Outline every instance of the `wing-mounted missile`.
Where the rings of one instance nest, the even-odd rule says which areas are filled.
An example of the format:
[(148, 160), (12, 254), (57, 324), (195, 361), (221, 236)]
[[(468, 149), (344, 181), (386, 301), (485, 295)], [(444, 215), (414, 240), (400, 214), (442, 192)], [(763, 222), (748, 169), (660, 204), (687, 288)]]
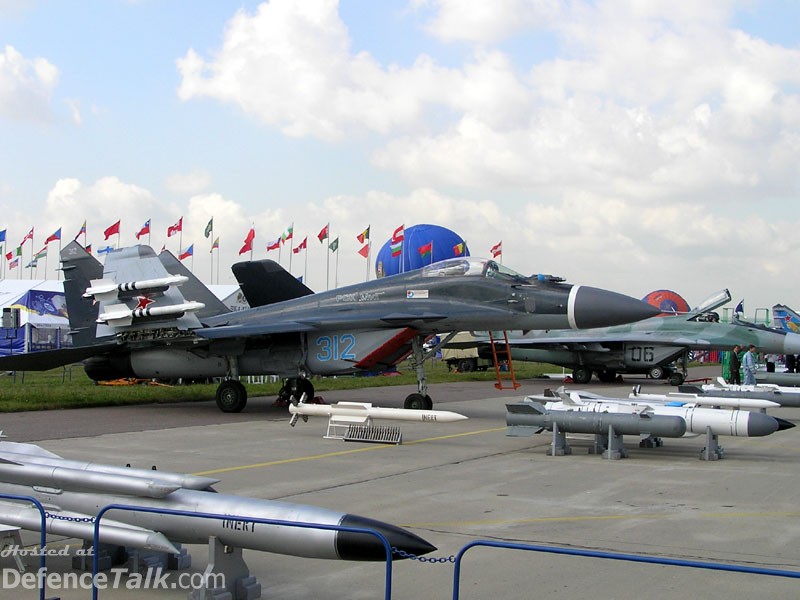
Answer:
[(93, 298), (98, 301), (111, 301), (121, 298), (130, 297), (138, 293), (145, 292), (152, 294), (165, 292), (170, 286), (179, 286), (188, 281), (188, 277), (180, 275), (169, 275), (171, 276), (117, 284), (114, 280), (104, 278), (91, 281), (91, 285), (82, 296), (86, 298)]
[(126, 304), (117, 304), (106, 307), (105, 311), (99, 315), (97, 322), (115, 328), (131, 326), (135, 320), (147, 319), (151, 320), (178, 319), (189, 313), (199, 311), (206, 306), (202, 303), (192, 301), (162, 306), (151, 306), (152, 300), (143, 296), (138, 298), (138, 303), (136, 307), (131, 309)]

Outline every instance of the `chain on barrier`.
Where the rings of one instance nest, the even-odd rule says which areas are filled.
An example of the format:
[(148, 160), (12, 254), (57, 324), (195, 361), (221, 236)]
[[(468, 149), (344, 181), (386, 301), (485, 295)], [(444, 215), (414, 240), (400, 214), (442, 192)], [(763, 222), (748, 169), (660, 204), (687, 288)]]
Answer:
[(392, 547), (392, 553), (402, 558), (423, 563), (455, 563), (456, 559), (455, 555), (451, 555), (448, 557), (433, 557), (419, 556), (394, 547)]
[(95, 522), (95, 517), (77, 517), (65, 515), (61, 515), (45, 512), (46, 518), (52, 518), (52, 519), (70, 522), (93, 523)]

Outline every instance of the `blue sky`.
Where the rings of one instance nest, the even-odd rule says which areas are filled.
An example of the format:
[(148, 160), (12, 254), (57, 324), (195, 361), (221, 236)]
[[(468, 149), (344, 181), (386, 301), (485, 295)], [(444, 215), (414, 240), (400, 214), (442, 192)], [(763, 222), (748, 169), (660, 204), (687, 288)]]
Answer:
[[(0, 230), (6, 227), (11, 247), (35, 226), (34, 252), (58, 226), (66, 242), (87, 219), (90, 244), (103, 246), (102, 230), (121, 218), (120, 245), (135, 243), (134, 234), (148, 217), (153, 223), (152, 245), (178, 251), (176, 238), (166, 239), (166, 227), (184, 217), (183, 247), (196, 244), (192, 268), (203, 278), (209, 271), (204, 226), (212, 216), (220, 239), (223, 283), (250, 226), (256, 227), (255, 257), (279, 258), (264, 247), (292, 222), (298, 239), (309, 236), (308, 256), (294, 254), (292, 270), (317, 290), (325, 287), (325, 252), (314, 236), (328, 222), (340, 238), (339, 283), (363, 280), (365, 268), (355, 236), (370, 224), (376, 250), (399, 224), (436, 223), (464, 236), (473, 255), (484, 255), (502, 239), (505, 264), (524, 272), (547, 272), (640, 297), (656, 288), (680, 291), (692, 305), (724, 286), (748, 308), (798, 303), (789, 265), (798, 262), (800, 107), (800, 5), (790, 1), (638, 2), (631, 0), (499, 0), (490, 4), (455, 0), (221, 2), (0, 0), (0, 161)], [(55, 277), (55, 259), (50, 259), (34, 276)]]

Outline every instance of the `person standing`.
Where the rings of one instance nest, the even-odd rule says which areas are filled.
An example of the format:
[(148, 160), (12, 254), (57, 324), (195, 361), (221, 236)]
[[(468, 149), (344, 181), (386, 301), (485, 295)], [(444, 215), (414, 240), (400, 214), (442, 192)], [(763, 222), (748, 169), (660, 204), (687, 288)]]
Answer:
[(742, 366), (744, 371), (744, 385), (756, 385), (756, 380), (755, 376), (756, 370), (755, 345), (750, 344), (748, 350), (744, 355), (742, 362)]
[(734, 346), (729, 358), (729, 379), (728, 381), (730, 384), (741, 385), (741, 373), (740, 375), (741, 360), (739, 355), (741, 348), (738, 344)]

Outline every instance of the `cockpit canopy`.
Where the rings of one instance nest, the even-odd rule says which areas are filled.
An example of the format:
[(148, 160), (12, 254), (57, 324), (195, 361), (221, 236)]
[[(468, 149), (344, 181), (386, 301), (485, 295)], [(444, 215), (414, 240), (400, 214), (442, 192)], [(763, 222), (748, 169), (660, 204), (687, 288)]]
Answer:
[(556, 282), (565, 281), (561, 278), (548, 275), (541, 275), (525, 276), (493, 260), (470, 257), (443, 260), (422, 268), (422, 277), (480, 277), (497, 279), (513, 283), (526, 284), (535, 280)]

